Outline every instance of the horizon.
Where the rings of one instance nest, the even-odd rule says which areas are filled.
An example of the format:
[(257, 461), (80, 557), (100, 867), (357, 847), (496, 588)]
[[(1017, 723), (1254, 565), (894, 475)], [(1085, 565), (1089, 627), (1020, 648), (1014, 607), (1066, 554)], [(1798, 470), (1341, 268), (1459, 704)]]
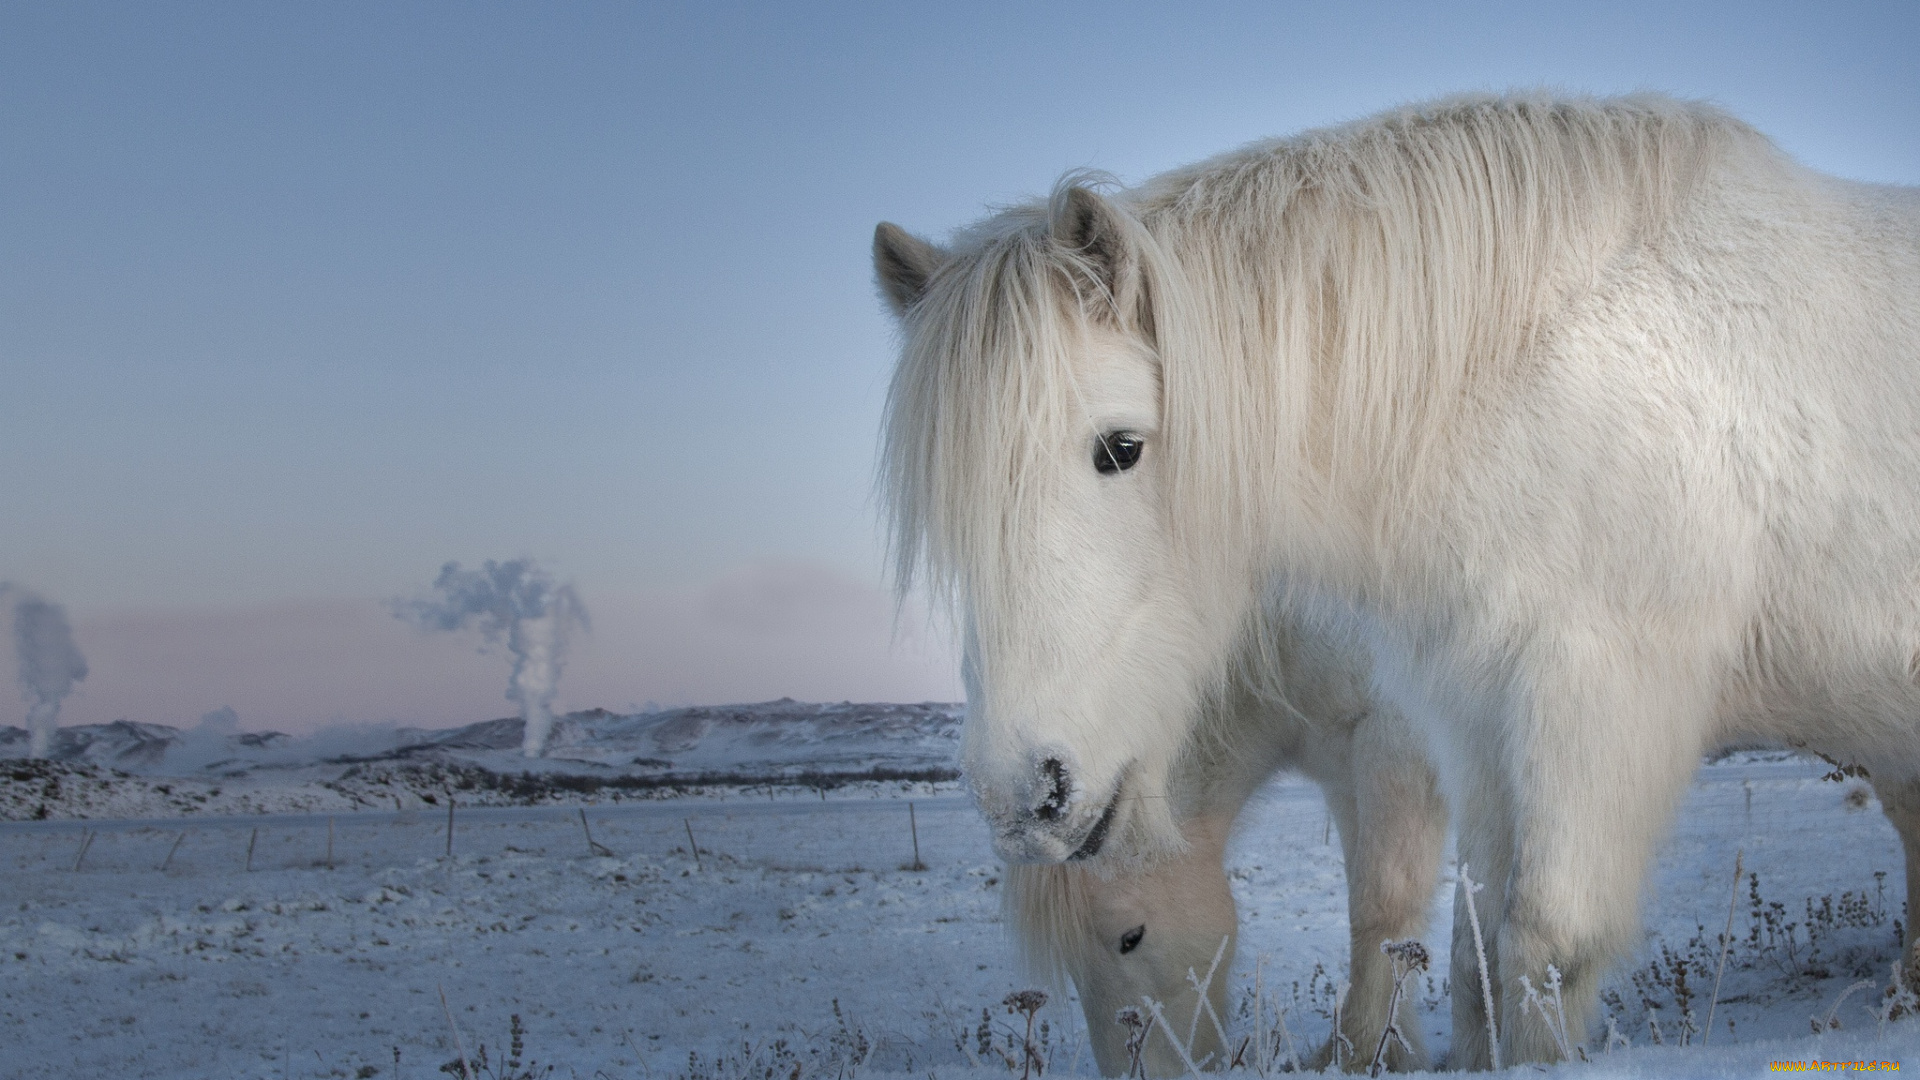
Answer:
[[(187, 735), (202, 731), (223, 732), (236, 736), (277, 735), (296, 740), (317, 739), (384, 730), (395, 731), (444, 732), (491, 724), (525, 721), (518, 713), (471, 720), (458, 720), (446, 725), (432, 726), (403, 724), (391, 721), (346, 722), (297, 733), (266, 729), (250, 729), (238, 726), (238, 714), (228, 709), (214, 709), (198, 720), (185, 726), (157, 721), (138, 721), (122, 716), (110, 721), (60, 725), (60, 730), (109, 727), (120, 724), (162, 727)], [(805, 707), (868, 706), (964, 708), (964, 701), (855, 701), (848, 699), (833, 701), (808, 701), (785, 697), (765, 700), (690, 704), (668, 706), (646, 701), (635, 711), (621, 711), (599, 706), (576, 708), (555, 715), (556, 720), (608, 717), (632, 719), (698, 710), (752, 709), (785, 704)], [(0, 724), (0, 735), (27, 734), (27, 730), (17, 724)]]

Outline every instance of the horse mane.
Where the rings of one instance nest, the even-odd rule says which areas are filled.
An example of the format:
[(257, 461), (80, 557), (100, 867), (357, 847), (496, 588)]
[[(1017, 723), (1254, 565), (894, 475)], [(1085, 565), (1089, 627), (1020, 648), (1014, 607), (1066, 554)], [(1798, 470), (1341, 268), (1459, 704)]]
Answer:
[(1002, 918), (1012, 928), (1017, 961), (1027, 976), (1048, 983), (1053, 990), (1064, 993), (1070, 985), (1075, 960), (1092, 955), (1104, 945), (1097, 940), (1093, 923), (1094, 897), (1104, 885), (1093, 871), (1079, 864), (1013, 864), (1003, 867)]
[[(1072, 357), (1092, 325), (1113, 325), (1148, 342), (1162, 363), (1163, 433), (1179, 549), (1218, 568), (1204, 578), (1245, 581), (1244, 568), (1282, 534), (1273, 516), (1344, 491), (1368, 493), (1351, 518), (1384, 529), (1388, 508), (1446, 456), (1432, 451), (1467, 428), (1475, 393), (1511, 376), (1528, 349), (1624, 249), (1660, 241), (1690, 191), (1736, 144), (1765, 145), (1764, 137), (1714, 107), (1650, 94), (1604, 99), (1520, 95), (1456, 97), (1248, 147), (1103, 195), (1081, 174), (1068, 174), (1048, 199), (1008, 208), (962, 232), (903, 321), (905, 348), (889, 392), (879, 477), (890, 517), (895, 580), (903, 591), (922, 576), (940, 592), (959, 587), (981, 601), (1004, 576), (995, 567), (1019, 551), (1026, 505), (1043, 505), (1047, 470), (1030, 467), (1087, 417), (1077, 406)], [(1109, 214), (1107, 250), (1092, 251), (1061, 242), (1073, 230), (1061, 219), (1093, 199)]]
[[(1518, 360), (1623, 250), (1659, 239), (1690, 191), (1733, 137), (1758, 135), (1716, 109), (1657, 96), (1597, 100), (1475, 96), (1404, 109), (1356, 123), (1254, 146), (1148, 182), (1132, 206), (1177, 264), (1156, 320), (1164, 372), (1165, 439), (1179, 524), (1190, 549), (1240, 568), (1278, 532), (1271, 511), (1350, 501), (1348, 527), (1381, 530), (1442, 460), (1437, 448), (1470, 429), (1471, 406), (1515, 373)], [(1330, 523), (1292, 521), (1292, 530)]]

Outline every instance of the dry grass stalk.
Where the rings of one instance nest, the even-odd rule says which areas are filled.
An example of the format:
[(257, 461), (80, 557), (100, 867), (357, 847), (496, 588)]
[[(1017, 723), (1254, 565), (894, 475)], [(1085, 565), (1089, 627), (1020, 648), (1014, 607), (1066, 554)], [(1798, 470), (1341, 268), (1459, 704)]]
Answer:
[[(1731, 941), (1731, 927), (1737, 903), (1742, 876), (1744, 850), (1736, 851), (1736, 864), (1726, 924), (1722, 936), (1722, 945), (1704, 1031), (1702, 1035), (1702, 1047), (1706, 1046), (1710, 1040), (1713, 1029), (1713, 1020)], [(1749, 787), (1748, 796), (1750, 801), (1751, 792)]]
[(1126, 1028), (1128, 1033), (1125, 1043), (1125, 1049), (1129, 1057), (1128, 1080), (1145, 1080), (1145, 1066), (1141, 1059), (1147, 1038), (1153, 1027), (1153, 1020), (1142, 1016), (1138, 1008), (1126, 1007), (1116, 1011), (1115, 1022)]
[(1542, 1022), (1555, 1042), (1563, 1061), (1587, 1060), (1584, 1048), (1575, 1045), (1572, 1039), (1563, 1003), (1561, 974), (1554, 965), (1548, 964), (1545, 985), (1546, 993), (1542, 993), (1533, 986), (1528, 976), (1521, 974), (1520, 979), (1524, 994), (1520, 1012), (1524, 1017), (1531, 1008), (1538, 1011)]
[(1398, 1010), (1405, 993), (1405, 985), (1410, 978), (1427, 970), (1430, 964), (1430, 955), (1422, 943), (1413, 938), (1399, 942), (1385, 941), (1381, 943), (1381, 951), (1392, 959), (1395, 976), (1387, 1011), (1387, 1019), (1369, 1069), (1369, 1077), (1379, 1077), (1385, 1069), (1387, 1052), (1391, 1041), (1397, 1041), (1410, 1056), (1413, 1052), (1412, 1045), (1398, 1026)]
[(1473, 899), (1474, 894), (1485, 886), (1471, 881), (1467, 866), (1464, 862), (1459, 865), (1458, 875), (1466, 906), (1473, 937), (1489, 1037), (1492, 1070), (1497, 1071), (1501, 1070), (1500, 1047), (1483, 936)]
[(1869, 980), (1859, 980), (1848, 986), (1835, 1001), (1824, 1018), (1811, 1018), (1812, 1030), (1813, 1034), (1821, 1034), (1828, 1030), (1839, 1030), (1842, 1026), (1837, 1015), (1841, 1005), (1858, 990), (1874, 988), (1874, 983)]
[(1191, 1057), (1188, 1046), (1182, 1044), (1165, 1018), (1160, 1003), (1148, 996), (1143, 995), (1142, 1000), (1147, 1007), (1154, 1021), (1160, 1027), (1168, 1042), (1175, 1050), (1188, 1074), (1196, 1080), (1204, 1080), (1201, 1076), (1201, 1065), (1196, 1063)]
[(443, 1010), (453, 1037), (460, 1062), (463, 1080), (478, 1080), (472, 1069), (456, 1024), (455, 1023), (444, 990), (443, 984), (436, 984), (443, 1007)]
[(1210, 1019), (1222, 1049), (1230, 1045), (1222, 1023), (1208, 996), (1208, 990), (1230, 943), (1230, 937), (1224, 935), (1218, 947), (1204, 979), (1198, 977), (1192, 968), (1188, 969), (1187, 980), (1196, 992), (1197, 1002), (1189, 1028), (1187, 1043), (1191, 1048), (1197, 1034), (1198, 1023), (1203, 1010)]
[(1028, 1080), (1045, 1072), (1046, 1063), (1034, 1041), (1034, 1025), (1037, 1012), (1046, 1004), (1047, 996), (1039, 990), (1027, 990), (1009, 994), (1002, 1003), (1010, 1013), (1019, 1013), (1025, 1017), (1025, 1030), (1022, 1041), (1021, 1068), (1021, 1080)]

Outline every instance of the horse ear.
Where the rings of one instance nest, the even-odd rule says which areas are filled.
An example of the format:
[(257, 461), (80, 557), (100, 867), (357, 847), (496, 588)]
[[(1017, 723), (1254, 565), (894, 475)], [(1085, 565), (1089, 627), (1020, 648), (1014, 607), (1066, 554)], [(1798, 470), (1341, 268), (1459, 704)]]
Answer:
[(1049, 210), (1051, 236), (1055, 243), (1075, 254), (1096, 275), (1098, 282), (1112, 301), (1114, 314), (1150, 339), (1155, 335), (1155, 320), (1149, 291), (1137, 256), (1128, 239), (1128, 223), (1119, 207), (1092, 190), (1074, 183), (1056, 189)]
[(873, 241), (873, 255), (876, 278), (883, 293), (896, 315), (903, 315), (924, 293), (931, 276), (947, 256), (939, 248), (910, 234), (890, 222), (882, 222), (876, 228)]
[(1105, 198), (1085, 187), (1074, 185), (1057, 192), (1050, 209), (1051, 233), (1056, 243), (1076, 253), (1092, 267), (1110, 292), (1118, 292), (1125, 249), (1123, 228), (1118, 212)]

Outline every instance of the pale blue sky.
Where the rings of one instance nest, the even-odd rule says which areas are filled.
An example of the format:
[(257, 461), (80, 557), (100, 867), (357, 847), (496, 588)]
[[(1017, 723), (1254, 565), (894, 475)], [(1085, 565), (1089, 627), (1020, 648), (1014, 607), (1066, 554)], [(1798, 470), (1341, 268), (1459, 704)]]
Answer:
[[(1132, 180), (1239, 144), (1449, 91), (1548, 84), (1586, 91), (1665, 90), (1719, 101), (1822, 170), (1884, 182), (1920, 183), (1920, 4), (1870, 4), (348, 4), (7, 4), (0, 15), (0, 574), (66, 604), (95, 671), (63, 718), (186, 721), (230, 703), (249, 727), (305, 728), (328, 720), (451, 721), (503, 714), (504, 662), (397, 626), (378, 601), (425, 589), (442, 561), (531, 556), (577, 587), (598, 621), (561, 690), (566, 707), (758, 697), (947, 697), (958, 691), (942, 644), (890, 634), (868, 484), (892, 332), (871, 288), (866, 245), (882, 217), (935, 236), (1089, 165)], [(0, 724), (24, 711), (0, 693)]]

